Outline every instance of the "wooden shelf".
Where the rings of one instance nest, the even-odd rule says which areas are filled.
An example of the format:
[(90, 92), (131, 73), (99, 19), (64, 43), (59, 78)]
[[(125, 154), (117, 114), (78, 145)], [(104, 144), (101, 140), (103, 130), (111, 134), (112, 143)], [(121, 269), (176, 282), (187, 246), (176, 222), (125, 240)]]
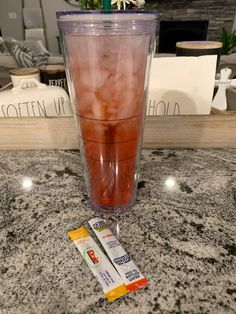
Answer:
[[(202, 116), (152, 116), (146, 117), (145, 123), (144, 142), (143, 147), (148, 148), (236, 148), (236, 115), (220, 115)], [(47, 149), (78, 149), (76, 126), (74, 118), (0, 118), (0, 150), (24, 150)]]

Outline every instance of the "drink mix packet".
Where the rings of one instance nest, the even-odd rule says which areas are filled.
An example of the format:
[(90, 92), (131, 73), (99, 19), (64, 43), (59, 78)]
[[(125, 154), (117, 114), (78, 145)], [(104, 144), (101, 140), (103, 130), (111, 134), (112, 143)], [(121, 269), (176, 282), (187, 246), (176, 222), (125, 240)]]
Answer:
[(128, 291), (134, 291), (143, 287), (147, 285), (148, 283), (147, 279), (144, 277), (129, 255), (125, 250), (118, 240), (107, 225), (105, 220), (98, 218), (94, 218), (88, 222), (91, 227), (93, 231), (96, 235), (108, 256), (121, 277)]
[(88, 266), (92, 272), (95, 277), (101, 285), (104, 293), (108, 301), (113, 301), (122, 296), (128, 292), (121, 278), (111, 263), (98, 246), (89, 233), (86, 228), (83, 226), (73, 231), (69, 231), (68, 234), (80, 252)]

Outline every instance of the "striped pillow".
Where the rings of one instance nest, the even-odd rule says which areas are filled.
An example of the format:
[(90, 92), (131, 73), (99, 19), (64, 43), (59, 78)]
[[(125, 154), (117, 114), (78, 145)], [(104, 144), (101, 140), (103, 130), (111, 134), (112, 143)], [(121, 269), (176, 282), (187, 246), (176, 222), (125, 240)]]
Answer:
[(5, 43), (9, 51), (14, 58), (19, 67), (39, 67), (47, 64), (48, 58), (48, 54), (46, 53), (35, 53), (31, 50), (23, 45), (23, 43), (18, 41), (14, 39), (5, 39)]
[(8, 52), (8, 50), (6, 46), (2, 37), (0, 35), (0, 53), (4, 53)]

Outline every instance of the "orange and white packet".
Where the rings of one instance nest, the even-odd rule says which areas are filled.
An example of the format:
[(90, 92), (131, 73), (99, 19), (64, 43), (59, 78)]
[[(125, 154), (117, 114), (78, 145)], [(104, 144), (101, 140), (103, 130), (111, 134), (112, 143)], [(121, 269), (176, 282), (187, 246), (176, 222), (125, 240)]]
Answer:
[(128, 292), (121, 278), (111, 263), (98, 246), (89, 233), (86, 228), (83, 226), (73, 231), (69, 231), (68, 234), (73, 241), (76, 246), (79, 250), (85, 261), (91, 270), (93, 274), (101, 285), (106, 297), (109, 301), (113, 301), (122, 296)]
[(130, 256), (128, 254), (115, 236), (111, 231), (104, 220), (99, 218), (94, 218), (88, 222), (92, 229), (96, 235), (107, 254), (121, 277), (128, 291), (134, 291), (148, 285), (148, 281), (142, 274), (134, 263)]

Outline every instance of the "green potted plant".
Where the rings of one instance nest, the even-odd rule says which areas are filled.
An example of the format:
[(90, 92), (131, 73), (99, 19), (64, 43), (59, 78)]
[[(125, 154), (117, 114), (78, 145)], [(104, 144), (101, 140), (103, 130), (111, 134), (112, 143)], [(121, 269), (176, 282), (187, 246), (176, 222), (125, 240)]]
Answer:
[(234, 50), (232, 49), (236, 47), (236, 30), (232, 31), (233, 32), (228, 31), (224, 28), (222, 28), (221, 38), (222, 46), (222, 55), (226, 55), (232, 52)]
[[(139, 8), (143, 8), (145, 4), (145, 0), (111, 0), (112, 9), (116, 9), (120, 10), (121, 9), (125, 10), (126, 9)], [(80, 6), (83, 11), (83, 9), (88, 10), (101, 10), (103, 7), (103, 1), (101, 0), (81, 0), (80, 2)]]

